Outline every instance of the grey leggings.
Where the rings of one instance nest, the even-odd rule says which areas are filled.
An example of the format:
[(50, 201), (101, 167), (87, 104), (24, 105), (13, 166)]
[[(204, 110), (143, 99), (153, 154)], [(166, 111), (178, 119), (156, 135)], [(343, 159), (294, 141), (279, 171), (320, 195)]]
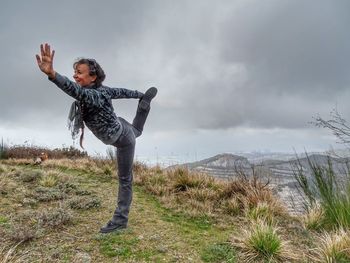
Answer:
[(117, 161), (118, 169), (119, 187), (118, 192), (117, 207), (112, 218), (112, 222), (118, 224), (126, 226), (128, 222), (128, 216), (132, 199), (132, 191), (133, 171), (132, 173), (134, 155), (136, 142), (136, 138), (142, 134), (143, 128), (149, 112), (149, 110), (143, 110), (138, 107), (135, 118), (132, 125), (123, 118), (119, 118), (122, 124), (123, 130), (121, 135), (117, 141), (113, 144), (117, 149)]

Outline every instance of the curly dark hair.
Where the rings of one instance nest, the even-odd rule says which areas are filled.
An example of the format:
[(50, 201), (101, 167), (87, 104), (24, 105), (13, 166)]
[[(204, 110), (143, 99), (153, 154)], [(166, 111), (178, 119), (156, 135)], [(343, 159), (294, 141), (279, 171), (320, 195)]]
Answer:
[(76, 68), (76, 66), (81, 64), (85, 64), (89, 66), (89, 75), (92, 76), (96, 76), (96, 78), (95, 83), (97, 87), (101, 86), (105, 78), (105, 74), (103, 70), (99, 64), (97, 63), (95, 59), (85, 58), (79, 58), (74, 62), (73, 67), (75, 70)]

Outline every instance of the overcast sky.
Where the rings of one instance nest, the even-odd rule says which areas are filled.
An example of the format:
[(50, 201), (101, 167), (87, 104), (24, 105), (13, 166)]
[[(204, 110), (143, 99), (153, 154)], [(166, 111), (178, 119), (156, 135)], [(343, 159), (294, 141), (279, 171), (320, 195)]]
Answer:
[[(0, 135), (10, 144), (30, 143), (50, 147), (70, 146), (72, 142), (67, 126), (67, 116), (70, 105), (73, 100), (51, 83), (37, 68), (35, 54), (39, 52), (40, 43), (48, 42), (56, 50), (54, 67), (56, 71), (71, 78), (73, 73), (72, 64), (77, 57), (93, 57), (100, 63), (107, 76), (104, 84), (113, 87), (121, 87), (143, 91), (155, 85), (159, 90), (142, 137), (138, 139), (137, 157), (152, 158), (171, 155), (192, 158), (208, 157), (223, 152), (256, 151), (320, 151), (339, 146), (330, 132), (313, 126), (309, 122), (318, 114), (328, 119), (330, 110), (336, 107), (345, 118), (349, 120), (350, 108), (350, 30), (350, 1), (296, 0), (192, 0), (96, 1), (84, 0), (38, 1), (1, 0), (0, 17), (0, 69), (2, 81), (0, 91)], [(114, 100), (116, 114), (131, 121), (136, 110), (137, 100)], [(85, 137), (85, 145), (88, 152), (105, 154), (106, 147), (88, 132)]]

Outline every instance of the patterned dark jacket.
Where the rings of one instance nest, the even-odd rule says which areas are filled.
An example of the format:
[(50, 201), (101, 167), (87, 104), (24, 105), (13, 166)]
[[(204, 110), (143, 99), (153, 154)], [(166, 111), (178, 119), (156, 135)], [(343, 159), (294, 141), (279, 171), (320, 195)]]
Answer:
[(122, 126), (120, 121), (114, 111), (112, 103), (112, 99), (127, 98), (141, 98), (144, 94), (136, 90), (130, 90), (122, 88), (112, 88), (105, 86), (101, 86), (97, 87), (93, 85), (83, 88), (78, 84), (72, 81), (56, 72), (55, 80), (48, 78), (67, 94), (83, 104), (82, 105), (83, 119), (87, 127), (91, 130), (94, 135), (104, 143), (110, 145), (116, 142), (122, 132)]

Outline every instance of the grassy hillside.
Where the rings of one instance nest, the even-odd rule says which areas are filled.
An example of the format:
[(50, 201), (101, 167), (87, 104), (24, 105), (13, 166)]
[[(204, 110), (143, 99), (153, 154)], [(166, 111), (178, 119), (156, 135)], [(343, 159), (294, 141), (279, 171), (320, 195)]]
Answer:
[(306, 220), (289, 216), (267, 187), (256, 180), (244, 178), (230, 182), (222, 182), (201, 174), (196, 174), (180, 169), (167, 171), (156, 168), (148, 168), (141, 164), (136, 164), (134, 168), (134, 196), (128, 229), (110, 234), (98, 234), (99, 228), (109, 220), (114, 210), (117, 191), (117, 182), (114, 162), (109, 161), (86, 159), (74, 159), (48, 160), (39, 165), (33, 165), (32, 160), (24, 159), (0, 160), (0, 262), (318, 262), (349, 262), (350, 254), (349, 232), (345, 230), (333, 231), (309, 227), (314, 217), (310, 214)]

